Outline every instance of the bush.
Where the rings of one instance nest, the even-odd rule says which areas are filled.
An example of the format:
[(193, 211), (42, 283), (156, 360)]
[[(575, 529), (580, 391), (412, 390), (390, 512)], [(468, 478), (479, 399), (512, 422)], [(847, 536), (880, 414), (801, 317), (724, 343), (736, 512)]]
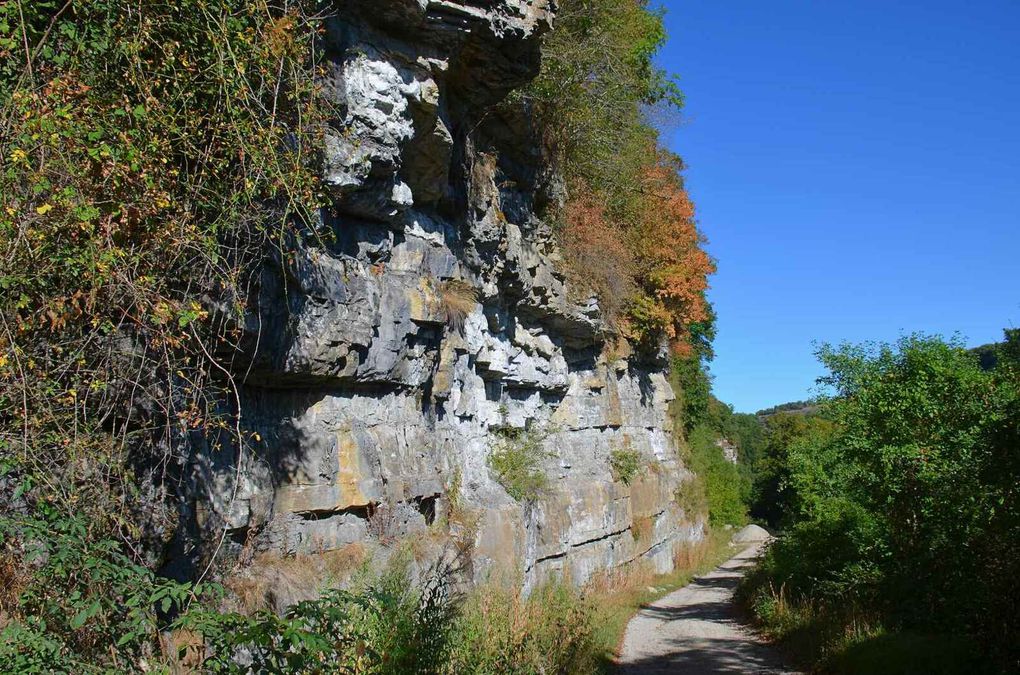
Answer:
[(0, 611), (5, 620), (0, 636), (0, 671), (14, 673), (73, 673), (96, 670), (137, 671), (144, 662), (160, 661), (159, 631), (169, 626), (165, 616), (186, 606), (203, 588), (158, 577), (120, 552), (120, 543), (109, 539), (94, 540), (89, 534), (89, 524), (83, 518), (51, 517), (0, 518), (0, 582), (4, 587)]
[[(797, 489), (811, 476), (816, 483), (823, 482), (828, 474), (839, 470), (834, 458), (821, 451), (837, 430), (833, 422), (820, 413), (800, 414), (779, 412), (764, 421), (764, 439), (750, 465), (753, 479), (750, 502), (752, 516), (774, 527), (783, 527), (790, 524), (807, 509), (808, 492), (817, 492), (817, 485), (810, 491)], [(795, 465), (801, 469), (797, 477), (793, 475)]]
[(640, 460), (640, 454), (636, 451), (625, 449), (614, 449), (610, 455), (610, 466), (615, 479), (628, 485), (637, 474), (641, 467)]
[(605, 207), (596, 195), (579, 187), (565, 206), (558, 238), (566, 264), (567, 277), (575, 289), (583, 289), (595, 293), (601, 304), (601, 309), (614, 328), (619, 331), (618, 321), (636, 292), (633, 256), (620, 235), (619, 229), (608, 220)]
[[(220, 360), (236, 357), (249, 299), (260, 275), (252, 272), (296, 237), (317, 238), (315, 214), (325, 200), (319, 189), (318, 147), (332, 111), (316, 80), (319, 53), (314, 46), (321, 23), (316, 0), (186, 0), (167, 2), (38, 0), (0, 4), (0, 97), (6, 110), (0, 123), (0, 400), (0, 453), (26, 489), (23, 499), (46, 502), (70, 518), (85, 511), (94, 540), (127, 539), (133, 563), (142, 561), (139, 551), (167, 543), (177, 523), (175, 495), (180, 478), (161, 474), (185, 463), (177, 454), (186, 436), (206, 435), (211, 445), (245, 445), (223, 400), (237, 402)], [(140, 487), (137, 470), (150, 471), (152, 483)]]
[(769, 584), (786, 589), (804, 602), (816, 602), (824, 613), (849, 603), (876, 617), (890, 634), (955, 634), (978, 643), (1006, 669), (1020, 665), (1015, 599), (1020, 596), (1020, 570), (1015, 553), (1008, 553), (1020, 533), (1020, 509), (1014, 488), (1020, 479), (1020, 462), (1015, 451), (1020, 433), (1020, 360), (1010, 357), (1009, 336), (1001, 361), (988, 371), (958, 342), (922, 336), (906, 336), (896, 345), (823, 347), (818, 354), (830, 373), (825, 379), (836, 394), (821, 408), (825, 423), (779, 415), (769, 421), (774, 441), (782, 440), (786, 447), (768, 452), (774, 494), (787, 513), (788, 534), (771, 549), (760, 570)]
[(449, 589), (450, 569), (439, 563), (427, 570), (419, 582), (412, 581), (408, 558), (399, 556), (381, 576), (352, 591), (328, 588), (318, 599), (299, 602), (281, 616), (269, 611), (261, 611), (252, 616), (203, 610), (189, 612), (175, 625), (203, 637), (206, 655), (202, 662), (204, 671), (218, 673), (278, 672), (353, 672), (371, 674), (427, 674), (443, 672), (449, 660), (449, 652), (457, 614)]
[(675, 400), (670, 404), (670, 409), (677, 431), (682, 431), (684, 436), (688, 436), (695, 426), (705, 421), (711, 398), (711, 381), (705, 361), (708, 359), (699, 353), (688, 357), (672, 357), (670, 372), (670, 383), (676, 396)]
[(709, 520), (712, 525), (743, 525), (746, 521), (747, 507), (743, 500), (744, 491), (743, 486), (744, 477), (737, 466), (726, 460), (717, 442), (719, 436), (712, 430), (702, 424), (693, 430), (688, 440), (690, 456), (689, 460), (691, 470), (703, 481), (705, 498), (707, 502)]
[(501, 484), (510, 496), (519, 501), (533, 501), (539, 497), (548, 485), (548, 479), (543, 464), (552, 454), (544, 450), (544, 442), (550, 432), (534, 428), (524, 429), (509, 427), (502, 427), (495, 432), (494, 448), (488, 458), (488, 465), (495, 472), (497, 481)]

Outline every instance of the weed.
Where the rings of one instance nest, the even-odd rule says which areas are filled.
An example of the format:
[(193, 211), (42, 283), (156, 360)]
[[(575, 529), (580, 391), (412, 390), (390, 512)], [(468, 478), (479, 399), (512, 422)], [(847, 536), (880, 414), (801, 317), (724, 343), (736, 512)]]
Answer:
[(649, 543), (653, 532), (654, 518), (647, 516), (634, 518), (631, 528), (631, 533), (633, 540), (637, 543)]
[(696, 474), (679, 484), (674, 493), (674, 501), (689, 519), (708, 512), (708, 498), (703, 478)]
[(488, 458), (488, 464), (495, 473), (497, 480), (504, 488), (510, 496), (519, 501), (534, 501), (544, 492), (548, 485), (548, 477), (543, 467), (544, 460), (553, 455), (544, 449), (545, 440), (551, 432), (547, 429), (530, 428), (522, 429), (501, 426), (496, 432), (495, 446)]
[(595, 604), (579, 590), (560, 583), (551, 583), (540, 587), (526, 597), (521, 592), (497, 583), (490, 583), (475, 590), (466, 600), (461, 618), (456, 627), (456, 642), (453, 649), (448, 673), (592, 673), (597, 667), (600, 651), (596, 633), (597, 620)]
[(628, 449), (614, 449), (610, 455), (610, 466), (615, 480), (617, 480), (627, 485), (629, 485), (640, 469), (640, 454), (636, 451)]
[(463, 330), (464, 323), (467, 317), (474, 310), (478, 303), (478, 290), (467, 281), (452, 279), (443, 282), (439, 288), (439, 294), (447, 326), (452, 330), (459, 333)]

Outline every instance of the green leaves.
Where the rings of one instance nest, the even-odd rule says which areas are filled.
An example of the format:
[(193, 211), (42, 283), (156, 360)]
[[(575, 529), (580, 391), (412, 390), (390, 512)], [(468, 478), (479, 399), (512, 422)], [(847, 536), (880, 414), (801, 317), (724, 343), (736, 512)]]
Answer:
[(29, 664), (39, 672), (80, 672), (88, 669), (87, 664), (102, 665), (111, 655), (104, 646), (98, 658), (83, 648), (89, 644), (116, 645), (118, 659), (132, 660), (155, 645), (160, 627), (156, 612), (171, 613), (180, 610), (197, 595), (192, 586), (157, 577), (149, 570), (134, 563), (120, 552), (120, 543), (110, 540), (92, 540), (89, 535), (89, 525), (81, 519), (55, 513), (49, 516), (12, 518), (0, 518), (0, 534), (8, 551), (20, 550), (30, 567), (10, 616), (12, 621), (0, 637), (0, 672), (22, 672)]
[[(227, 427), (205, 404), (220, 394), (207, 353), (219, 353), (224, 342), (236, 344), (237, 334), (210, 330), (207, 308), (221, 299), (240, 317), (254, 281), (245, 273), (273, 242), (281, 248), (292, 224), (321, 204), (317, 153), (306, 152), (333, 111), (325, 97), (315, 95), (316, 41), (321, 5), (315, 0), (181, 0), (177, 2), (27, 0), (0, 3), (0, 158), (0, 408), (0, 453), (16, 467), (6, 480), (6, 500), (37, 515), (6, 520), (0, 527), (20, 562), (35, 565), (15, 615), (19, 639), (0, 660), (3, 672), (121, 670), (138, 654), (153, 652), (158, 623), (206, 591), (157, 578), (128, 555), (146, 533), (125, 514), (137, 509), (159, 530), (167, 526), (168, 512), (155, 513), (138, 495), (127, 457), (145, 462), (163, 453), (156, 440), (187, 420), (190, 434)], [(162, 403), (125, 426), (128, 395)], [(284, 136), (303, 152), (280, 153)]]
[(624, 448), (625, 449), (614, 449), (610, 454), (610, 467), (615, 479), (629, 485), (633, 479), (641, 469), (640, 456), (638, 452)]
[(524, 502), (534, 501), (542, 494), (548, 484), (548, 478), (544, 466), (545, 460), (554, 455), (544, 449), (545, 440), (553, 431), (549, 429), (531, 428), (523, 429), (506, 426), (494, 432), (493, 447), (486, 461), (495, 474), (496, 479), (513, 499)]
[(82, 627), (86, 621), (97, 614), (100, 609), (100, 604), (98, 601), (94, 601), (87, 607), (76, 613), (69, 623), (69, 625), (72, 630), (76, 630)]
[[(174, 624), (174, 628), (194, 631), (202, 636), (209, 654), (202, 664), (205, 672), (222, 673), (272, 672), (330, 672), (375, 674), (430, 673), (443, 672), (457, 615), (447, 586), (449, 570), (440, 563), (423, 571), (419, 582), (412, 581), (406, 557), (398, 554), (383, 573), (354, 590), (327, 589), (317, 599), (300, 601), (281, 616), (267, 610), (248, 616), (196, 608), (184, 615)], [(239, 649), (250, 656), (251, 665), (242, 665), (233, 659)]]
[(1011, 550), (1020, 534), (1020, 515), (1016, 487), (1020, 482), (1020, 463), (1016, 452), (1020, 414), (1020, 391), (1010, 359), (985, 369), (960, 341), (912, 334), (894, 344), (823, 346), (818, 355), (830, 372), (821, 380), (833, 391), (823, 409), (837, 424), (823, 433), (795, 418), (778, 415), (770, 420), (774, 469), (782, 478), (780, 496), (791, 525), (788, 536), (774, 547), (769, 564), (774, 583), (832, 603), (861, 602), (894, 625), (965, 633), (983, 640), (991, 650), (1002, 652), (1006, 634), (1017, 631), (1016, 611), (1004, 597), (1018, 597), (1020, 566)]

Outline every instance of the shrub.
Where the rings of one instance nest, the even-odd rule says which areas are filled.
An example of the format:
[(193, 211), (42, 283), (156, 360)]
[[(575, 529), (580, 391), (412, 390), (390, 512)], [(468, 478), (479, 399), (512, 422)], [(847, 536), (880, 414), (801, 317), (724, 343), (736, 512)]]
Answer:
[(204, 671), (218, 673), (279, 672), (351, 672), (381, 674), (426, 674), (442, 672), (449, 660), (450, 643), (456, 620), (456, 608), (449, 590), (450, 569), (441, 562), (432, 566), (417, 583), (412, 580), (408, 558), (399, 556), (381, 576), (352, 591), (329, 588), (317, 599), (299, 602), (281, 616), (265, 610), (252, 616), (210, 611), (191, 611), (176, 624), (203, 637), (207, 654), (202, 663)]
[(672, 78), (654, 65), (653, 57), (666, 38), (660, 13), (649, 11), (647, 2), (627, 0), (568, 0), (558, 5), (556, 28), (543, 43), (542, 68), (538, 77), (517, 96), (529, 102), (536, 111), (547, 142), (570, 180), (581, 179), (595, 191), (608, 197), (610, 210), (615, 210), (618, 202), (628, 200), (626, 193), (636, 185), (631, 179), (645, 159), (649, 140), (654, 142), (655, 132), (644, 120), (641, 107), (660, 103), (679, 108), (683, 97)]
[(637, 289), (633, 276), (633, 257), (620, 234), (619, 230), (608, 221), (604, 205), (600, 203), (598, 197), (579, 185), (576, 192), (565, 206), (558, 238), (562, 248), (568, 279), (575, 289), (582, 289), (594, 293), (601, 303), (601, 308), (608, 320), (615, 323), (623, 314), (626, 308), (632, 300)]
[(317, 238), (315, 213), (322, 202), (317, 149), (332, 111), (326, 97), (318, 95), (316, 36), (321, 24), (315, 0), (184, 0), (164, 3), (109, 0), (70, 2), (39, 1), (0, 3), (0, 96), (5, 110), (0, 126), (0, 352), (0, 452), (26, 489), (24, 500), (45, 502), (69, 516), (86, 512), (90, 538), (129, 540), (125, 550), (137, 552), (171, 538), (177, 519), (173, 494), (180, 482), (154, 469), (146, 500), (135, 470), (179, 465), (185, 459), (174, 455), (187, 435), (205, 435), (219, 447), (228, 435), (235, 448), (245, 444), (221, 400), (239, 403), (219, 358), (235, 358), (246, 308), (265, 258), (300, 236)]
[(544, 443), (549, 433), (545, 430), (504, 427), (496, 431), (494, 448), (488, 458), (488, 464), (496, 474), (497, 481), (501, 484), (510, 496), (519, 501), (533, 501), (539, 497), (548, 485), (548, 478), (543, 467), (544, 461), (552, 455), (544, 449)]
[(676, 397), (670, 404), (670, 409), (677, 431), (687, 435), (700, 423), (705, 421), (711, 398), (711, 381), (705, 362), (711, 354), (705, 355), (700, 353), (685, 357), (674, 356), (671, 360), (670, 383)]
[(649, 516), (643, 516), (633, 520), (631, 528), (631, 534), (632, 538), (636, 543), (646, 545), (650, 543), (654, 530), (654, 519)]
[(615, 449), (610, 454), (610, 465), (614, 479), (629, 485), (631, 481), (637, 474), (641, 467), (640, 460), (640, 454), (634, 450), (624, 449)]
[(680, 484), (676, 489), (673, 496), (675, 502), (681, 509), (687, 518), (696, 518), (709, 512), (709, 502), (704, 478), (695, 474)]
[(721, 449), (716, 443), (718, 436), (714, 431), (703, 425), (695, 428), (688, 439), (690, 450), (690, 469), (704, 481), (704, 491), (708, 509), (709, 521), (714, 525), (740, 525), (746, 522), (747, 507), (743, 499), (744, 491), (742, 483), (744, 478), (737, 466), (726, 460)]
[(1020, 404), (1016, 362), (1007, 348), (992, 370), (982, 370), (977, 357), (957, 342), (922, 336), (908, 336), (895, 345), (823, 346), (818, 355), (830, 372), (824, 380), (836, 394), (821, 409), (835, 423), (823, 428), (777, 415), (773, 440), (785, 438), (785, 448), (768, 452), (780, 501), (788, 511), (788, 533), (771, 550), (761, 569), (767, 580), (828, 611), (845, 604), (861, 607), (893, 635), (954, 633), (977, 642), (1007, 670), (1020, 662), (1014, 640), (1018, 622), (1012, 604), (1019, 593), (1016, 555), (1008, 553), (1020, 532), (1015, 486), (1020, 478), (1020, 463), (1015, 452)]
[(24, 517), (0, 519), (0, 538), (3, 576), (0, 580), (6, 590), (0, 609), (5, 621), (0, 634), (0, 671), (14, 673), (106, 671), (140, 671), (144, 662), (160, 661), (159, 632), (168, 622), (159, 618), (184, 607), (203, 588), (159, 578), (120, 552), (120, 542), (89, 537), (88, 524), (83, 518)]

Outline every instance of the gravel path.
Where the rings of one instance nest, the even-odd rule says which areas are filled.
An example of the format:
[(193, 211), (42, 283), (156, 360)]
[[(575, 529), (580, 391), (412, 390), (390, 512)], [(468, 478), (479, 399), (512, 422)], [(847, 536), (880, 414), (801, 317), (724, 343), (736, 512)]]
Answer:
[(668, 673), (681, 673), (685, 675), (705, 675), (715, 673), (794, 675), (795, 671), (783, 668), (777, 653), (742, 624), (733, 602), (733, 594), (741, 577), (753, 563), (761, 545), (755, 543), (707, 575), (695, 579), (692, 583), (643, 608), (628, 624), (619, 661), (619, 672), (624, 675), (658, 675)]

